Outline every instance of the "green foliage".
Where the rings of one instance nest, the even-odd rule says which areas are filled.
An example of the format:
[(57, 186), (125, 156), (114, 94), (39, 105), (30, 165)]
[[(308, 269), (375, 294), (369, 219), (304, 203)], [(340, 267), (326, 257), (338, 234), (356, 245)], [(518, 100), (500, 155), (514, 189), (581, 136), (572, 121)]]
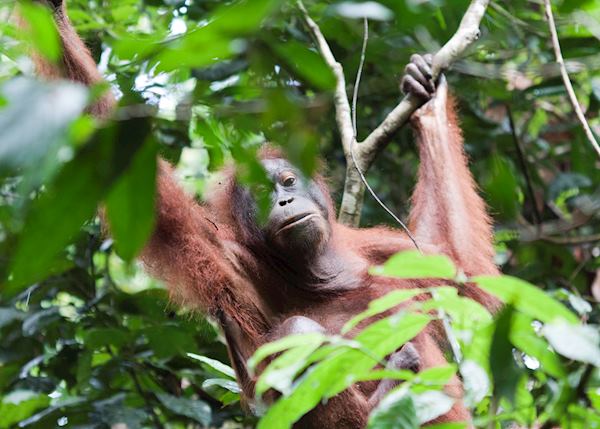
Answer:
[[(264, 212), (267, 180), (255, 154), (262, 141), (272, 141), (308, 176), (318, 168), (320, 154), (335, 198), (339, 199), (345, 167), (332, 107), (333, 76), (319, 55), (293, 2), (266, 0), (206, 1), (128, 0), (113, 2), (68, 0), (69, 17), (85, 40), (119, 98), (120, 109), (113, 119), (99, 123), (84, 110), (107, 86), (84, 87), (63, 81), (34, 80), (29, 57), (34, 50), (49, 64), (56, 64), (62, 52), (50, 11), (39, 3), (22, 0), (0, 4), (0, 209), (0, 428), (126, 427), (287, 427), (316, 405), (359, 380), (395, 379), (403, 382), (370, 414), (370, 428), (413, 428), (446, 411), (452, 400), (441, 389), (457, 373), (465, 383), (465, 403), (474, 414), (476, 427), (526, 426), (600, 428), (599, 295), (590, 287), (600, 268), (600, 171), (597, 158), (580, 128), (554, 64), (547, 25), (539, 4), (525, 0), (490, 2), (478, 44), (446, 74), (458, 102), (471, 167), (496, 220), (497, 262), (506, 276), (468, 279), (507, 303), (506, 310), (493, 318), (480, 304), (459, 295), (455, 286), (395, 291), (371, 303), (367, 309), (346, 323), (340, 335), (313, 334), (287, 338), (261, 348), (249, 362), (253, 370), (268, 362), (257, 383), (257, 396), (276, 389), (283, 396), (269, 409), (256, 397), (260, 421), (241, 412), (239, 394), (222, 340), (211, 323), (199, 315), (173, 309), (162, 286), (149, 279), (135, 260), (154, 226), (156, 152), (175, 164), (184, 186), (201, 198), (211, 173), (229, 161), (237, 164), (240, 181), (250, 187)], [(434, 51), (453, 34), (467, 6), (467, 0), (351, 2), (305, 0), (307, 8), (324, 33), (351, 86), (359, 61), (364, 16), (370, 16), (369, 38), (357, 109), (358, 139), (367, 135), (399, 101), (396, 81), (412, 53)], [(600, 3), (594, 0), (554, 1), (559, 38), (577, 96), (594, 131), (600, 126), (600, 68), (597, 23), (600, 19)], [(411, 134), (402, 129), (368, 172), (369, 183), (390, 208), (405, 218), (418, 162)], [(389, 354), (417, 335), (432, 319), (445, 326), (453, 347), (452, 364), (416, 374), (379, 368)], [(373, 275), (465, 281), (446, 257), (407, 252), (370, 271)], [(390, 223), (386, 214), (367, 196), (363, 224)], [(98, 205), (112, 226), (112, 239), (100, 233)], [(17, 8), (25, 27), (12, 20)], [(438, 429), (465, 425), (432, 425)], [(423, 300), (407, 305), (418, 294)]]
[[(318, 334), (286, 338), (262, 347), (254, 358), (264, 359), (268, 353), (286, 351), (268, 365), (260, 377), (258, 395), (264, 394), (267, 386), (283, 394), (260, 420), (259, 427), (289, 428), (295, 421), (319, 402), (326, 400), (353, 382), (386, 378), (404, 380), (371, 412), (369, 428), (415, 428), (449, 411), (455, 401), (444, 392), (444, 388), (457, 371), (452, 366), (429, 369), (415, 375), (405, 370), (377, 369), (381, 359), (408, 341), (430, 322), (431, 309), (443, 323), (452, 343), (453, 359), (458, 365), (465, 386), (465, 403), (475, 411), (478, 424), (485, 426), (492, 422), (517, 421), (523, 424), (532, 424), (536, 421), (572, 422), (585, 409), (580, 405), (589, 399), (566, 387), (570, 376), (565, 371), (566, 360), (581, 362), (571, 369), (583, 380), (582, 370), (593, 373), (600, 354), (600, 344), (597, 327), (583, 324), (558, 301), (527, 282), (507, 276), (467, 278), (498, 297), (505, 303), (504, 309), (493, 319), (485, 309), (470, 299), (457, 296), (455, 287), (435, 287), (428, 289), (395, 291), (371, 303), (368, 310), (351, 321), (344, 329), (348, 331), (361, 321), (382, 313), (388, 315), (393, 308), (420, 293), (429, 292), (430, 297), (367, 326), (350, 341)], [(386, 264), (388, 271), (404, 274), (403, 264), (410, 263), (415, 257), (414, 251), (393, 256)], [(433, 273), (439, 272), (438, 266), (450, 268), (447, 272), (455, 272), (454, 266), (445, 258), (420, 256), (419, 266), (428, 260)], [(595, 427), (600, 421), (597, 410), (584, 411), (586, 422)], [(561, 391), (540, 393), (535, 401), (532, 393), (548, 385), (564, 386)], [(557, 414), (556, 400), (570, 410), (565, 414)], [(281, 389), (281, 380), (291, 378)]]

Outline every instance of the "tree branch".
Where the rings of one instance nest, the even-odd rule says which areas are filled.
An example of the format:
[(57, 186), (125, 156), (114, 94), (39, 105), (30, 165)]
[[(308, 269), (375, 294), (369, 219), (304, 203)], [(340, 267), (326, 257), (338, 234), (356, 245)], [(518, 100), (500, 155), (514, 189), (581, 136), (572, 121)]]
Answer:
[[(473, 0), (464, 15), (457, 30), (450, 40), (433, 56), (432, 65), (433, 79), (435, 80), (443, 70), (449, 67), (480, 35), (479, 25), (490, 0)], [(409, 94), (393, 109), (379, 126), (356, 148), (358, 156), (365, 165), (370, 166), (379, 152), (386, 146), (395, 132), (404, 125), (412, 113), (425, 102)]]
[(323, 58), (334, 74), (336, 81), (334, 96), (334, 103), (336, 115), (336, 122), (341, 136), (342, 144), (346, 157), (349, 157), (351, 147), (354, 136), (352, 123), (350, 106), (346, 91), (346, 82), (342, 65), (336, 60), (326, 40), (319, 27), (309, 15), (302, 1), (298, 0), (297, 4), (302, 14), (308, 28), (315, 39), (319, 50)]
[[(423, 104), (423, 100), (408, 95), (393, 109), (379, 126), (361, 143), (356, 142), (350, 105), (346, 91), (346, 83), (343, 68), (337, 61), (319, 27), (309, 15), (302, 1), (298, 0), (297, 4), (323, 58), (333, 72), (336, 79), (334, 98), (336, 121), (341, 137), (347, 165), (343, 197), (338, 220), (347, 225), (358, 226), (363, 202), (365, 187), (361, 177), (369, 168), (378, 154), (389, 142), (396, 131), (405, 124), (412, 113)], [(479, 36), (479, 25), (490, 0), (472, 0), (455, 34), (433, 57), (432, 70), (435, 78), (464, 52)]]
[[(412, 113), (423, 104), (423, 100), (408, 94), (401, 101), (387, 116), (381, 124), (362, 142), (354, 145), (354, 157), (358, 169), (365, 173), (372, 164), (376, 157), (387, 145), (393, 136), (407, 121)], [(434, 79), (466, 50), (480, 36), (479, 25), (490, 0), (473, 0), (464, 15), (456, 32), (452, 37), (433, 57), (432, 68)], [(358, 226), (360, 218), (364, 188), (356, 179), (348, 169), (340, 213), (340, 221), (349, 225)]]
[(554, 21), (550, 0), (544, 0), (545, 11), (551, 35), (552, 42), (556, 59), (556, 62), (559, 66), (562, 78), (570, 101), (589, 141), (599, 156), (600, 156), (600, 147), (594, 136), (579, 104), (569, 77), (567, 72), (561, 50), (556, 28)]
[[(519, 241), (526, 243), (541, 240), (557, 242), (557, 241), (564, 240), (565, 244), (569, 244), (569, 239), (566, 237), (556, 237), (565, 234), (586, 224), (594, 217), (591, 215), (576, 211), (568, 221), (563, 219), (548, 221), (538, 225), (525, 224), (518, 229), (519, 235)], [(571, 238), (570, 241), (578, 241), (577, 239)]]

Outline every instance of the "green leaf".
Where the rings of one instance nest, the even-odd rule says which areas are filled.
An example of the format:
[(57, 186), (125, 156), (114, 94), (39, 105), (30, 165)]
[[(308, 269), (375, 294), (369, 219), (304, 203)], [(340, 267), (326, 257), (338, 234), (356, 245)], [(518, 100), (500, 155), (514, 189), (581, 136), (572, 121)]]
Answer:
[(153, 327), (147, 327), (143, 332), (148, 339), (149, 345), (159, 359), (163, 359), (181, 355), (185, 356), (190, 350), (196, 351), (197, 347), (193, 335), (189, 332), (182, 330), (180, 326), (174, 325), (160, 325)]
[(20, 2), (20, 14), (28, 24), (27, 31), (20, 33), (26, 36), (40, 54), (50, 61), (55, 63), (59, 60), (61, 53), (61, 43), (51, 10), (47, 7), (35, 2)]
[(490, 354), (491, 358), (490, 363), (491, 370), (494, 382), (494, 393), (498, 396), (498, 400), (502, 397), (507, 399), (514, 404), (515, 391), (522, 372), (517, 366), (513, 356), (512, 347), (509, 341), (510, 332), (512, 324), (512, 319), (515, 312), (512, 306), (508, 304), (500, 313), (497, 317), (495, 331), (493, 337)]
[(307, 365), (308, 358), (321, 344), (321, 342), (313, 342), (315, 343), (289, 349), (273, 360), (262, 373), (256, 384), (255, 390), (257, 395), (261, 395), (271, 388), (272, 388), (286, 395), (291, 392), (291, 387), (295, 378)]
[(180, 397), (176, 397), (172, 395), (164, 393), (157, 393), (157, 396), (162, 404), (173, 413), (188, 417), (205, 426), (210, 425), (212, 418), (212, 414), (210, 406), (206, 403), (198, 399), (191, 399)]
[(505, 157), (497, 155), (493, 155), (487, 161), (486, 170), (486, 174), (482, 183), (488, 201), (494, 212), (500, 214), (503, 219), (514, 219), (520, 209), (520, 200), (519, 196), (522, 195), (512, 163)]
[(504, 302), (513, 304), (518, 310), (528, 315), (545, 323), (548, 323), (558, 319), (562, 319), (571, 323), (578, 323), (577, 317), (563, 305), (532, 284), (517, 278), (509, 276), (479, 276), (470, 280), (477, 283), (479, 287), (497, 297)]
[[(418, 334), (430, 322), (430, 317), (423, 314), (407, 313), (403, 312), (373, 323), (355, 337), (353, 342), (357, 343), (354, 348), (341, 348), (330, 354), (322, 361), (308, 369), (297, 383), (292, 393), (288, 396), (283, 397), (276, 402), (259, 422), (259, 429), (275, 427), (282, 428), (288, 428), (302, 416), (317, 405), (321, 399), (333, 397), (355, 382), (371, 368), (382, 360), (387, 355), (397, 350), (405, 343)], [(338, 375), (345, 374), (344, 378)]]
[(229, 379), (215, 378), (205, 380), (202, 384), (202, 389), (212, 396), (219, 400), (224, 406), (236, 402), (240, 400), (241, 389), (235, 381)]
[(416, 250), (414, 251), (406, 251), (395, 254), (382, 266), (377, 266), (370, 269), (370, 274), (375, 275), (399, 278), (415, 279), (426, 278), (438, 278), (453, 279), (456, 274), (456, 269), (450, 259), (444, 255), (425, 255)]
[(142, 424), (150, 419), (149, 413), (141, 409), (134, 408), (124, 405), (123, 396), (118, 394), (109, 399), (94, 403), (94, 407), (97, 408), (100, 420), (111, 427), (118, 425), (124, 425), (129, 429), (141, 429), (147, 427)]
[(208, 389), (214, 386), (217, 386), (227, 390), (230, 392), (238, 394), (241, 393), (241, 389), (235, 381), (228, 379), (211, 378), (206, 380), (202, 383), (202, 389)]
[(554, 349), (563, 356), (579, 361), (588, 363), (600, 367), (600, 333), (597, 326), (583, 325), (572, 325), (562, 322), (555, 322), (544, 326), (542, 332)]
[(370, 414), (368, 422), (367, 429), (418, 429), (420, 426), (413, 400), (406, 387), (402, 386), (392, 391), (384, 397), (374, 410)]
[(231, 379), (235, 380), (235, 372), (230, 366), (226, 365), (219, 361), (214, 359), (209, 358), (205, 356), (192, 353), (187, 353), (187, 356), (195, 360), (197, 360), (207, 365), (214, 370), (219, 374), (225, 375)]
[[(0, 89), (0, 95), (9, 103), (0, 110), (0, 170), (17, 170), (24, 169), (27, 173), (35, 175), (39, 180), (57, 168), (73, 149), (66, 147), (68, 126), (82, 113), (87, 103), (88, 92), (84, 86), (68, 82), (56, 82), (46, 83), (24, 78), (15, 78), (4, 83)], [(65, 148), (61, 156), (59, 151), (61, 147)]]
[(548, 343), (537, 333), (532, 325), (533, 318), (518, 313), (513, 316), (510, 338), (511, 343), (522, 352), (537, 359), (541, 365), (541, 369), (556, 378), (562, 378), (566, 376), (566, 372), (558, 355), (551, 350)]
[(445, 386), (456, 373), (456, 366), (452, 364), (453, 365), (447, 365), (428, 368), (425, 369), (416, 374), (414, 381), (415, 384), (419, 384), (425, 387), (441, 387)]
[(108, 128), (101, 131), (93, 141), (83, 147), (72, 160), (65, 165), (52, 183), (48, 184), (47, 189), (32, 205), (26, 216), (24, 228), (14, 252), (11, 267), (12, 278), (5, 290), (6, 295), (14, 294), (25, 286), (42, 278), (51, 271), (56, 260), (64, 248), (75, 236), (84, 222), (94, 215), (98, 202), (103, 198), (110, 186), (128, 166), (135, 152), (145, 140), (150, 128), (146, 118), (135, 118), (118, 123), (118, 129)]
[(467, 427), (469, 427), (467, 422), (451, 422), (449, 423), (439, 423), (435, 424), (427, 425), (427, 429), (467, 429)]
[(278, 340), (266, 344), (258, 348), (251, 358), (248, 361), (248, 366), (252, 371), (256, 368), (258, 364), (271, 355), (281, 352), (285, 350), (297, 347), (313, 347), (314, 343), (320, 345), (328, 339), (325, 335), (318, 333), (308, 333), (304, 334), (298, 334), (290, 335)]
[(280, 0), (242, 0), (220, 7), (213, 15), (205, 18), (208, 24), (187, 33), (183, 36), (172, 42), (155, 59), (158, 66), (157, 71), (169, 71), (185, 67), (200, 67), (209, 65), (228, 58), (240, 51), (244, 45), (240, 37), (247, 36), (258, 30), (260, 25), (267, 15), (271, 13), (279, 4)]
[(93, 350), (105, 346), (111, 345), (116, 347), (120, 347), (129, 342), (131, 338), (127, 330), (116, 328), (93, 328), (95, 329), (86, 330), (83, 335), (83, 340), (86, 347)]
[(154, 228), (155, 213), (156, 166), (157, 146), (153, 139), (149, 139), (135, 155), (129, 168), (118, 180), (106, 198), (106, 210), (111, 232), (114, 239), (117, 252), (124, 260), (131, 261), (141, 249), (148, 239)]
[(329, 90), (333, 88), (335, 84), (335, 78), (331, 69), (324, 61), (321, 55), (309, 49), (304, 45), (293, 40), (289, 40), (284, 43), (271, 43), (270, 45), (277, 55), (288, 65), (292, 72), (318, 89), (323, 90)]
[(48, 395), (26, 390), (17, 390), (5, 395), (0, 402), (0, 428), (8, 428), (21, 421), (33, 415), (36, 411), (49, 405), (50, 399)]
[(374, 300), (369, 303), (367, 310), (360, 313), (347, 322), (342, 329), (342, 334), (346, 334), (353, 328), (363, 321), (378, 314), (385, 312), (407, 301), (420, 294), (426, 293), (426, 291), (422, 289), (407, 289), (405, 290), (396, 290), (391, 292), (380, 298)]
[(530, 428), (536, 419), (536, 406), (534, 398), (528, 386), (529, 380), (527, 376), (523, 376), (518, 383), (515, 398), (515, 409), (516, 419), (519, 424)]
[(417, 417), (420, 423), (423, 424), (447, 413), (454, 406), (454, 399), (440, 391), (430, 390), (431, 391), (426, 391), (419, 394), (411, 394)]

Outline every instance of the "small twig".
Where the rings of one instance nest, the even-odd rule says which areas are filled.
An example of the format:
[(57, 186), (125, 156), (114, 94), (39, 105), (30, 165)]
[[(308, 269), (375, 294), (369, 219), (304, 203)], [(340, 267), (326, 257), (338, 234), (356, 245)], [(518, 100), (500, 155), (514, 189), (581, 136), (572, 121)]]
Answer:
[(360, 85), (361, 78), (366, 54), (366, 49), (368, 41), (369, 36), (368, 25), (368, 20), (365, 16), (363, 19), (363, 42), (361, 50), (360, 60), (355, 81), (353, 93), (352, 104), (352, 122), (354, 134), (354, 142), (357, 138), (357, 118), (356, 120), (357, 112), (357, 104), (358, 92)]
[(366, 50), (368, 39), (368, 20), (365, 16), (364, 21), (364, 34), (360, 60), (353, 92), (352, 107), (352, 122), (354, 135), (350, 147), (350, 153), (352, 162), (359, 175), (361, 180), (365, 187), (378, 204), (401, 226), (418, 251), (422, 251), (405, 223), (400, 220), (383, 202), (371, 187), (357, 162), (354, 151), (357, 135), (356, 110), (358, 93), (362, 71), (366, 54)]
[(559, 65), (564, 85), (567, 91), (570, 102), (575, 111), (577, 117), (583, 128), (587, 138), (599, 156), (600, 156), (600, 147), (594, 136), (578, 101), (568, 74), (565, 65), (561, 50), (554, 19), (550, 0), (544, 0), (546, 17), (548, 21), (553, 46), (557, 64)]
[(591, 235), (587, 235), (571, 237), (556, 237), (541, 235), (539, 239), (542, 241), (544, 241), (556, 244), (573, 245), (578, 245), (597, 242), (600, 242), (600, 234), (595, 234)]
[(531, 179), (526, 161), (519, 137), (518, 137), (511, 109), (508, 104), (506, 106), (508, 119), (511, 130), (511, 132), (517, 153), (517, 157), (522, 171), (526, 181), (527, 191), (532, 205), (535, 225), (539, 228), (542, 222), (541, 215), (537, 206)]
[(526, 243), (541, 240), (549, 240), (554, 236), (556, 241), (556, 236), (562, 235), (581, 227), (591, 221), (594, 216), (577, 211), (572, 214), (571, 219), (567, 220), (559, 219), (544, 222), (537, 227), (525, 222), (524, 224), (517, 229), (519, 241)]

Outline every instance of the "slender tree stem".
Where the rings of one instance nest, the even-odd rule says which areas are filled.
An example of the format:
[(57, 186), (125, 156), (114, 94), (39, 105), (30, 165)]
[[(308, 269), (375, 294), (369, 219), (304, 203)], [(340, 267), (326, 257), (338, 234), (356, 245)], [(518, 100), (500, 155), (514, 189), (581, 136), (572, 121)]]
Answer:
[(568, 94), (569, 99), (579, 121), (583, 128), (587, 138), (599, 156), (600, 156), (600, 146), (596, 140), (590, 127), (586, 119), (576, 96), (566, 68), (562, 54), (555, 24), (550, 0), (544, 0), (546, 17), (547, 18), (551, 36), (552, 43), (556, 59), (556, 62), (559, 66), (563, 82)]

